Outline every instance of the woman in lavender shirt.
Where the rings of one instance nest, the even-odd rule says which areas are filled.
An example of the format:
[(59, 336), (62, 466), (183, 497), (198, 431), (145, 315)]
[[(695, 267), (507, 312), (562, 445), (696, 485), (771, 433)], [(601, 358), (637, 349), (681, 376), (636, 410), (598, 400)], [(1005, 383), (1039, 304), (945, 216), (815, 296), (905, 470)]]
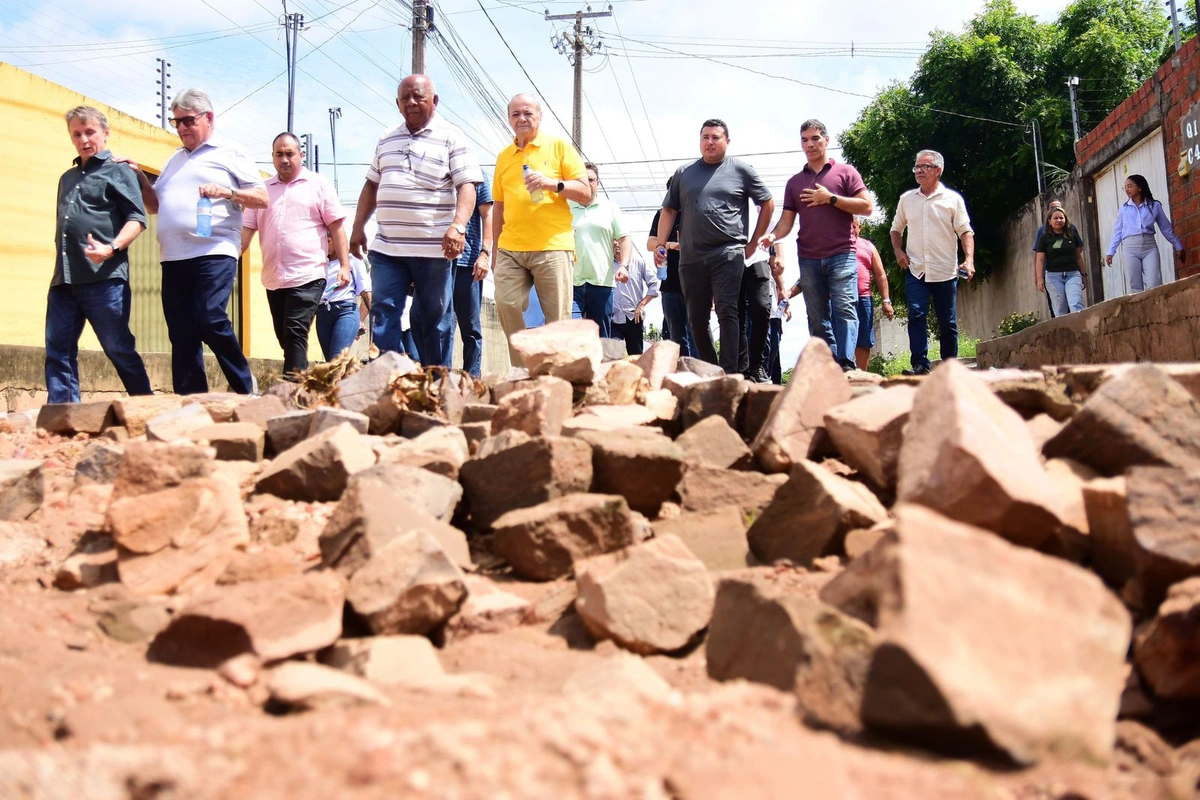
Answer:
[(1185, 262), (1186, 253), (1182, 241), (1175, 235), (1173, 227), (1160, 202), (1155, 200), (1146, 180), (1141, 174), (1129, 175), (1123, 187), (1129, 200), (1120, 207), (1114, 227), (1114, 233), (1106, 257), (1106, 263), (1110, 265), (1119, 245), (1121, 247), (1124, 265), (1131, 293), (1162, 285), (1160, 257), (1155, 236), (1155, 226), (1174, 247), (1181, 265)]

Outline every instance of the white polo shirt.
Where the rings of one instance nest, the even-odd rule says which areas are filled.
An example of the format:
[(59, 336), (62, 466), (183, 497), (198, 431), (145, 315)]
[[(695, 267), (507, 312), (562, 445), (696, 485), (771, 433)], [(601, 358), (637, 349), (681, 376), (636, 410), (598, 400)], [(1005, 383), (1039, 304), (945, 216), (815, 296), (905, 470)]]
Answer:
[(940, 183), (934, 192), (926, 197), (919, 188), (904, 193), (899, 200), (891, 231), (902, 233), (907, 226), (908, 231), (905, 249), (910, 261), (909, 271), (917, 278), (924, 277), (927, 282), (941, 282), (955, 279), (958, 265), (958, 239), (966, 233), (973, 233), (965, 203), (961, 195)]

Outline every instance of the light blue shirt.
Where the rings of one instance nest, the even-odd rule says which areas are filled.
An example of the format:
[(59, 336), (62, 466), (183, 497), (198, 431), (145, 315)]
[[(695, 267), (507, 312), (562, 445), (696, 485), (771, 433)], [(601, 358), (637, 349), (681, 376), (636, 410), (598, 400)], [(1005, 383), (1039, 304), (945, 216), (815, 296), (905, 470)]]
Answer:
[(327, 264), (326, 287), (320, 303), (327, 304), (348, 301), (354, 301), (361, 293), (372, 291), (372, 287), (370, 275), (361, 259), (350, 256), (351, 276), (351, 282), (344, 287), (338, 287), (338, 275), (341, 263), (336, 258), (329, 260)]
[(189, 153), (184, 147), (176, 151), (168, 161), (154, 186), (159, 205), (157, 229), (161, 261), (174, 261), (213, 255), (239, 257), (243, 212), (229, 200), (212, 199), (212, 236), (199, 238), (195, 234), (199, 186), (208, 182), (237, 189), (260, 188), (266, 186), (253, 161), (235, 144), (214, 133), (207, 141)]
[[(629, 279), (626, 283), (615, 282), (614, 306), (611, 318), (613, 322), (622, 323), (633, 321), (634, 311), (645, 297), (658, 297), (660, 282), (657, 275), (657, 270), (647, 264), (639, 252), (634, 249), (628, 271)], [(614, 273), (617, 266), (614, 261)]]
[(1115, 255), (1121, 241), (1125, 238), (1137, 235), (1155, 235), (1155, 223), (1166, 240), (1171, 243), (1176, 251), (1184, 251), (1184, 245), (1174, 232), (1171, 221), (1166, 215), (1160, 202), (1156, 201), (1144, 201), (1140, 207), (1131, 200), (1127, 200), (1119, 209), (1114, 228), (1114, 233), (1107, 254), (1110, 256)]

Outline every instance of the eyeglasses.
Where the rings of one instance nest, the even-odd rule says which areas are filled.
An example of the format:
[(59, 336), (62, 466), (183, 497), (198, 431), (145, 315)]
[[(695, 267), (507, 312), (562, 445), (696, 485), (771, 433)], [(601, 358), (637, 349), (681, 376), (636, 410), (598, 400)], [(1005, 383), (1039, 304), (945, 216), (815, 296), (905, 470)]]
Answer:
[(929, 170), (937, 169), (938, 167), (932, 164), (918, 164), (912, 168), (913, 173), (916, 173)]
[(195, 125), (196, 121), (202, 117), (206, 116), (207, 111), (205, 114), (192, 115), (176, 118), (172, 118), (168, 119), (169, 124), (174, 128), (177, 128), (181, 126), (187, 127), (191, 127)]

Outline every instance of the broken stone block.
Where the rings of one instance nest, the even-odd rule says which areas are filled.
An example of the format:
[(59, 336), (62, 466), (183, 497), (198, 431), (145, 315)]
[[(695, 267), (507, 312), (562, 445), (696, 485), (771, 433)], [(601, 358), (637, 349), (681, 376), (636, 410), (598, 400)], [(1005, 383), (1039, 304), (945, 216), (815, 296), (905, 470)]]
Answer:
[(225, 423), (232, 422), (235, 409), (247, 399), (245, 395), (232, 392), (210, 392), (184, 396), (183, 405), (198, 404), (205, 408), (216, 423)]
[(1138, 629), (1134, 639), (1134, 657), (1140, 673), (1158, 697), (1169, 700), (1200, 700), (1200, 660), (1196, 659), (1197, 645), (1200, 641), (1200, 578), (1190, 578), (1172, 586), (1153, 620)]
[(313, 710), (367, 705), (390, 706), (392, 702), (370, 683), (347, 672), (317, 664), (295, 661), (286, 661), (268, 671), (265, 680), (271, 703), (280, 708), (296, 710)]
[(1101, 386), (1066, 424), (1060, 432), (1046, 443), (1043, 452), (1048, 457), (1065, 457), (1084, 463), (1106, 476), (1120, 475), (1134, 465), (1156, 465), (1182, 467), (1200, 467), (1200, 403), (1185, 389), (1155, 365), (1139, 365), (1128, 370)]
[(301, 573), (301, 568), (292, 554), (280, 547), (270, 547), (265, 549), (254, 550), (246, 552), (240, 551), (236, 552), (217, 581), (218, 586), (225, 586), (251, 582), (269, 581), (293, 576)]
[(564, 422), (564, 430), (570, 428), (574, 430), (616, 430), (648, 426), (658, 420), (653, 411), (642, 405), (628, 404), (626, 405), (594, 405), (584, 406), (577, 416)]
[(1020, 547), (919, 506), (899, 505), (896, 529), (876, 548), (853, 562), (821, 591), (821, 599), (877, 628), (879, 639), (868, 674), (860, 715), (867, 726), (953, 752), (1002, 753), (1016, 763), (1029, 764), (1048, 758), (1106, 762), (1112, 751), (1116, 713), (1125, 681), (1125, 659), (1130, 637), (1130, 615), (1095, 575), (1070, 563)]
[(440, 626), (457, 611), (467, 593), (462, 572), (452, 561), (434, 537), (423, 530), (414, 530), (396, 537), (370, 556), (369, 560), (351, 575), (346, 600), (350, 607), (375, 634), (428, 634)]
[(112, 484), (115, 480), (125, 451), (122, 446), (102, 440), (97, 440), (88, 444), (76, 463), (74, 480), (76, 485), (90, 484)]
[(1166, 467), (1135, 467), (1128, 472), (1126, 479), (1126, 505), (1130, 527), (1136, 544), (1135, 577), (1146, 607), (1152, 609), (1161, 601), (1172, 584), (1200, 574), (1200, 469), (1183, 470)]
[(706, 566), (677, 538), (670, 535), (641, 543), (620, 551), (587, 559), (576, 564), (579, 593), (575, 608), (593, 636), (614, 641), (623, 648), (639, 654), (675, 652), (690, 644), (710, 622), (715, 594)]
[(1027, 428), (1034, 442), (1036, 448), (1040, 453), (1047, 442), (1059, 433), (1063, 427), (1063, 423), (1057, 421), (1046, 414), (1038, 414), (1026, 421)]
[(575, 384), (590, 385), (594, 380), (603, 356), (603, 351), (598, 327), (594, 321), (582, 319), (572, 319), (553, 322), (546, 325), (521, 331), (508, 338), (510, 347), (529, 371), (530, 376), (551, 375)]
[(348, 672), (380, 685), (416, 685), (433, 682), (446, 675), (429, 638), (405, 634), (341, 640), (320, 654), (320, 660), (325, 665)]
[(341, 635), (345, 590), (342, 581), (330, 573), (315, 572), (307, 574), (213, 588), (196, 595), (173, 618), (168, 626), (155, 639), (150, 648), (149, 657), (164, 663), (211, 668), (240, 654), (252, 653), (264, 664), (319, 650), (334, 643)]
[(857, 529), (847, 533), (844, 542), (845, 555), (848, 560), (853, 560), (862, 556), (872, 549), (890, 532), (894, 529), (894, 521), (886, 520), (868, 528)]
[(622, 495), (632, 509), (652, 517), (657, 515), (662, 503), (674, 499), (685, 469), (683, 449), (664, 436), (615, 431), (606, 433), (592, 432), (579, 432), (576, 437), (590, 444), (592, 449), (593, 489), (598, 493)]
[(325, 502), (337, 500), (342, 494), (351, 475), (375, 464), (375, 455), (363, 437), (348, 424), (344, 424), (307, 439), (281, 454), (267, 464), (256, 483), (256, 491), (269, 493), (287, 499)]
[(1026, 419), (1031, 419), (1039, 414), (1046, 414), (1058, 421), (1066, 421), (1076, 412), (1077, 406), (1067, 395), (1063, 386), (1056, 382), (1051, 384), (1041, 372), (1018, 372), (1016, 376), (1009, 377), (1010, 370), (990, 370), (979, 374), (994, 394)]
[(146, 421), (159, 415), (181, 407), (182, 399), (176, 395), (149, 395), (141, 396), (123, 397), (113, 402), (112, 406), (118, 422), (125, 427), (132, 438), (146, 433)]
[(677, 372), (665, 376), (663, 380), (662, 389), (670, 392), (681, 405), (686, 399), (687, 394), (691, 387), (708, 379), (689, 372)]
[(897, 501), (920, 503), (951, 518), (990, 530), (1017, 544), (1037, 549), (1053, 539), (1061, 526), (1062, 499), (1055, 492), (1021, 417), (987, 389), (986, 385), (957, 361), (948, 361), (923, 381), (915, 396), (900, 455)]
[(627, 502), (620, 496), (592, 494), (570, 494), (535, 506), (509, 511), (494, 522), (494, 551), (512, 566), (517, 575), (530, 580), (546, 581), (569, 575), (578, 561), (629, 546), (638, 540), (637, 526)]
[(679, 417), (679, 402), (675, 395), (666, 389), (660, 389), (647, 392), (642, 396), (642, 404), (653, 416), (655, 422), (662, 424), (666, 427), (672, 427)]
[(911, 412), (915, 393), (913, 387), (899, 386), (859, 397), (828, 410), (824, 418), (827, 432), (844, 461), (860, 473), (879, 489), (890, 493), (896, 490), (897, 473), (904, 428)]
[(146, 421), (146, 434), (149, 441), (165, 442), (188, 439), (191, 433), (197, 429), (212, 426), (215, 422), (203, 406), (194, 404), (183, 406), (156, 416)]
[(745, 532), (745, 519), (739, 507), (730, 505), (706, 512), (686, 512), (675, 518), (656, 521), (653, 525), (655, 536), (673, 535), (679, 538), (705, 565), (712, 572), (741, 569), (756, 563), (750, 551)]
[(463, 407), (460, 423), (467, 424), (485, 422), (489, 423), (498, 410), (499, 406), (492, 404), (473, 403)]
[(616, 405), (627, 405), (635, 403), (640, 391), (645, 389), (647, 384), (644, 372), (637, 364), (629, 361), (622, 360), (613, 362), (605, 375), (604, 382), (610, 403)]
[(400, 434), (405, 438), (414, 439), (430, 431), (450, 425), (448, 420), (435, 415), (412, 411), (406, 411), (400, 421)]
[(623, 340), (607, 338), (601, 338), (602, 360), (603, 363), (616, 362), (627, 358), (629, 354)]
[(403, 409), (393, 396), (392, 383), (396, 378), (419, 370), (420, 366), (407, 356), (388, 350), (362, 368), (338, 382), (338, 402), (343, 409), (364, 414), (370, 419), (369, 432), (378, 436), (398, 431)]
[(252, 423), (260, 427), (264, 432), (268, 430), (269, 419), (283, 415), (294, 409), (290, 409), (279, 397), (271, 394), (246, 399), (234, 409), (233, 422)]
[(743, 470), (753, 468), (753, 458), (749, 448), (727, 421), (718, 416), (711, 416), (690, 427), (676, 439), (676, 444), (683, 449), (690, 464), (700, 464), (712, 467)]
[(749, 575), (722, 579), (717, 589), (712, 621), (706, 642), (706, 664), (709, 677), (719, 681), (742, 679), (773, 686), (783, 691), (796, 693), (805, 723), (850, 734), (860, 731), (859, 711), (877, 635), (868, 625), (817, 600), (784, 592), (775, 586)]
[(447, 643), (465, 638), (472, 635), (486, 633), (499, 633), (522, 625), (532, 612), (532, 604), (524, 598), (503, 590), (494, 582), (481, 576), (465, 575), (468, 596), (456, 614), (446, 624), (443, 634)]
[(463, 465), (460, 476), (474, 523), (484, 528), (489, 527), (503, 514), (514, 509), (526, 508), (572, 493), (589, 491), (593, 480), (592, 449), (585, 441), (560, 437), (536, 438), (481, 457), (488, 442), (482, 444), (478, 454)]
[(523, 388), (507, 394), (499, 401), (496, 412), (491, 419), (492, 436), (509, 429), (519, 430), (531, 436), (556, 436), (560, 434), (564, 422), (572, 416), (573, 390), (571, 384), (559, 378), (545, 376), (533, 381), (526, 382)]
[(491, 425), (490, 421), (467, 423), (463, 423), (457, 426), (467, 440), (469, 455), (476, 455), (482, 442), (491, 435)]
[(189, 443), (173, 443), (129, 442), (126, 447), (118, 469), (112, 496), (113, 500), (155, 492), (178, 485), (188, 480), (211, 476), (213, 469), (213, 452), (208, 448)]
[(507, 449), (532, 441), (533, 437), (520, 431), (507, 430), (495, 436), (490, 436), (481, 442), (474, 456), (476, 458), (486, 458)]
[(1111, 478), (1098, 478), (1085, 482), (1081, 489), (1091, 542), (1092, 568), (1110, 585), (1119, 589), (1135, 574), (1138, 547), (1131, 528), (1127, 505), (1126, 477), (1122, 476)]
[(767, 418), (751, 446), (760, 467), (765, 472), (788, 472), (795, 463), (816, 454), (825, 446), (826, 433), (824, 417), (827, 411), (853, 398), (850, 385), (828, 346), (820, 337), (812, 337), (804, 347), (789, 381), (772, 405)]
[(210, 446), (214, 449), (218, 460), (244, 461), (257, 462), (262, 460), (264, 452), (266, 435), (260, 427), (252, 423), (230, 423), (215, 424), (193, 430), (187, 437), (193, 441)]
[(771, 407), (776, 399), (784, 390), (784, 385), (751, 383), (748, 387), (743, 404), (744, 412), (743, 432), (746, 440), (752, 442), (759, 434), (769, 415)]
[(697, 382), (688, 386), (681, 404), (682, 425), (685, 430), (709, 416), (719, 416), (734, 429), (738, 428), (738, 411), (749, 384), (739, 375), (723, 376)]
[(337, 426), (343, 423), (347, 423), (355, 430), (364, 435), (368, 433), (369, 419), (367, 415), (341, 408), (335, 408), (327, 406), (320, 406), (313, 411), (307, 436), (310, 437)]
[(1060, 498), (1059, 512), (1062, 524), (1058, 534), (1061, 541), (1059, 546), (1050, 548), (1051, 552), (1081, 564), (1091, 556), (1091, 539), (1083, 493), (1084, 483), (1099, 478), (1095, 471), (1085, 465), (1066, 459), (1048, 459), (1045, 463), (1045, 469), (1053, 490)]
[(15, 521), (25, 520), (41, 508), (45, 492), (44, 463), (38, 460), (8, 459), (0, 461), (0, 520)]
[(642, 371), (649, 385), (650, 390), (658, 390), (662, 388), (663, 380), (666, 376), (676, 371), (680, 357), (680, 346), (672, 341), (664, 339), (651, 344), (642, 355), (638, 357), (635, 363)]
[(488, 404), (491, 399), (491, 391), (486, 383), (461, 370), (450, 370), (443, 374), (437, 384), (438, 407), (444, 417), (452, 424), (462, 423), (465, 408), (469, 405)]
[(462, 465), (470, 456), (469, 442), (460, 425), (434, 428), (412, 439), (397, 439), (388, 436), (372, 443), (381, 464), (404, 465), (423, 469), (456, 482)]
[(871, 491), (863, 484), (835, 475), (823, 466), (800, 460), (794, 466), (787, 482), (776, 491), (771, 502), (755, 520), (747, 532), (750, 549), (759, 560), (765, 563), (786, 559), (809, 568), (817, 557), (842, 553), (844, 537), (851, 530), (869, 527), (887, 518), (887, 511)]
[(682, 508), (686, 511), (701, 512), (712, 511), (731, 504), (738, 507), (749, 521), (753, 521), (772, 500), (776, 492), (789, 478), (784, 475), (765, 475), (760, 472), (723, 469), (694, 465), (687, 468), (679, 487)]
[(39, 409), (36, 426), (51, 433), (68, 436), (80, 433), (99, 435), (103, 430), (116, 422), (116, 417), (110, 400), (84, 403), (45, 404)]
[(708, 378), (721, 377), (725, 375), (724, 371), (719, 365), (710, 363), (698, 358), (684, 356), (679, 358), (676, 373), (689, 373), (697, 376), (701, 378)]
[(631, 697), (653, 702), (667, 703), (673, 692), (671, 685), (639, 656), (628, 652), (620, 651), (614, 655), (589, 664), (576, 671), (567, 679), (562, 691), (565, 696), (586, 698), (602, 702), (611, 697), (619, 702)]
[(294, 446), (307, 437), (312, 424), (314, 412), (305, 410), (300, 410), (286, 413), (268, 420), (266, 434), (270, 452), (274, 455), (279, 455)]

